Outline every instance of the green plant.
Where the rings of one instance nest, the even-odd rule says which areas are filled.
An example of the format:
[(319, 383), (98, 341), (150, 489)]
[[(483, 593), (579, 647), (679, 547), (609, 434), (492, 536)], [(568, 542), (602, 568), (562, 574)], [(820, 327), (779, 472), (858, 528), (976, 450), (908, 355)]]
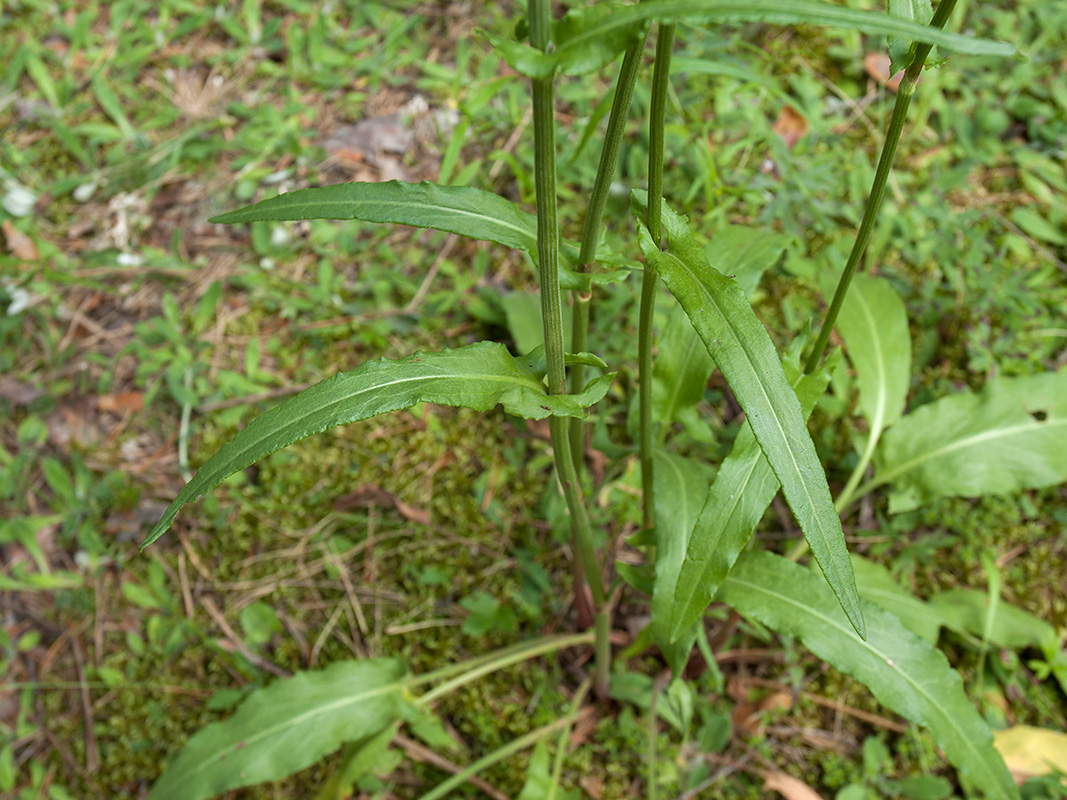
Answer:
[[(368, 363), (315, 385), (258, 418), (208, 461), (179, 494), (145, 541), (145, 547), (165, 532), (181, 507), (263, 456), (328, 428), (426, 402), (549, 420), (555, 469), (565, 498), (578, 565), (593, 608), (593, 631), (529, 642), (415, 677), (396, 658), (337, 663), (255, 692), (229, 719), (195, 735), (153, 789), (152, 797), (206, 797), (235, 787), (288, 775), (344, 745), (341, 784), (369, 775), (400, 724), (424, 725), (434, 699), (491, 671), (571, 646), (594, 646), (591, 686), (600, 698), (626, 683), (611, 667), (610, 626), (618, 582), (608, 583), (586, 506), (583, 415), (607, 394), (615, 374), (599, 356), (587, 352), (591, 305), (598, 290), (641, 268), (638, 425), (644, 529), (630, 542), (648, 552), (647, 568), (618, 569), (625, 582), (651, 596), (652, 618), (643, 641), (657, 644), (677, 677), (695, 644), (713, 664), (701, 620), (714, 599), (771, 628), (797, 637), (818, 656), (860, 679), (889, 707), (930, 729), (935, 741), (970, 783), (993, 797), (1016, 797), (1017, 790), (992, 746), (989, 730), (963, 693), (961, 680), (937, 650), (857, 588), (839, 517), (858, 496), (889, 483), (915, 503), (940, 494), (974, 494), (1048, 485), (1066, 479), (1062, 373), (991, 384), (985, 396), (952, 396), (902, 417), (910, 369), (906, 320), (891, 288), (874, 278), (852, 281), (871, 234), (916, 83), (934, 44), (961, 52), (1009, 55), (1013, 48), (941, 32), (955, 2), (943, 0), (933, 17), (920, 3), (901, 3), (889, 17), (801, 0), (665, 0), (573, 10), (553, 26), (547, 0), (531, 0), (524, 27), (531, 43), (492, 39), (513, 68), (531, 79), (537, 213), (533, 216), (501, 197), (468, 187), (396, 183), (339, 185), (288, 193), (215, 218), (228, 223), (330, 218), (408, 224), (493, 242), (529, 253), (540, 277), (541, 345), (517, 357), (495, 342)], [(817, 338), (797, 337), (781, 359), (744, 289), (781, 256), (781, 246), (754, 247), (736, 232), (706, 255), (687, 223), (662, 200), (665, 111), (676, 22), (822, 23), (892, 37), (893, 57), (905, 72), (871, 192), (854, 244)], [(562, 240), (557, 212), (554, 78), (601, 68), (622, 55), (622, 64), (580, 244)], [(599, 234), (623, 129), (651, 21), (659, 23), (650, 107), (648, 191), (632, 193), (643, 265), (600, 244)], [(839, 365), (839, 354), (823, 357), (834, 326), (841, 331), (858, 378), (860, 410), (870, 426), (867, 442), (836, 507), (805, 422)], [(692, 412), (714, 367), (720, 369), (748, 420), (711, 483), (699, 463), (666, 448), (666, 425), (677, 420), (698, 431)], [(564, 740), (588, 686), (582, 685), (568, 714), (477, 761), (424, 797), (441, 797), (473, 773), (523, 747), (538, 744), (524, 797), (554, 797), (560, 778)], [(780, 487), (823, 576), (766, 551), (743, 551)], [(508, 631), (515, 621), (492, 595), (468, 597), (468, 632)], [(652, 320), (659, 277), (679, 302), (655, 368), (652, 357)], [(684, 683), (674, 681), (659, 700), (658, 685), (649, 692), (649, 711), (687, 721), (693, 711)], [(564, 347), (562, 289), (574, 293), (570, 353)], [(552, 770), (540, 742), (556, 731), (561, 736)], [(975, 463), (991, 465), (977, 477), (952, 483), (944, 473), (971, 474)], [(650, 736), (649, 789), (654, 795), (655, 737)], [(872, 461), (880, 471), (863, 483)], [(1023, 451), (1029, 460), (1003, 457)]]

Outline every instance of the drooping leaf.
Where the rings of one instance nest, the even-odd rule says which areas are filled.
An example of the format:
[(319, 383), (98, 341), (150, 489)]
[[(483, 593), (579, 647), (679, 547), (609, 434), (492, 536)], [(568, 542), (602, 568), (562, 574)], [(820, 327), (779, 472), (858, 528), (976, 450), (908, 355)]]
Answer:
[(552, 415), (581, 417), (584, 409), (603, 398), (615, 373), (594, 379), (580, 395), (547, 395), (542, 374), (534, 370), (537, 352), (530, 354), (529, 361), (514, 358), (501, 343), (484, 342), (436, 353), (418, 353), (397, 361), (384, 360), (367, 362), (351, 372), (342, 372), (313, 386), (258, 417), (211, 457), (179, 493), (141, 545), (147, 546), (169, 528), (179, 509), (219, 484), (222, 480), (269, 454), (299, 440), (337, 426), (426, 402), (486, 411), (500, 404), (508, 414), (537, 420)]
[(843, 338), (849, 359), (855, 369), (859, 386), (859, 409), (868, 422), (872, 438), (875, 443), (884, 429), (899, 420), (903, 413), (910, 382), (911, 343), (906, 310), (898, 294), (886, 280), (863, 274), (856, 274), (840, 311), (836, 328)]
[[(395, 181), (378, 183), (353, 182), (299, 190), (274, 197), (210, 218), (215, 223), (239, 223), (261, 221), (289, 221), (313, 219), (360, 220), (367, 222), (401, 224), (444, 231), (525, 251), (536, 261), (536, 216), (519, 208), (516, 204), (496, 194), (466, 186), (444, 186), (430, 182), (415, 184)], [(587, 290), (591, 284), (613, 283), (625, 279), (633, 265), (628, 260), (599, 241), (596, 254), (598, 262), (619, 268), (589, 272), (580, 272), (560, 266), (561, 288)], [(562, 252), (575, 262), (579, 246), (570, 240), (561, 240)]]
[[(766, 509), (781, 487), (747, 422), (736, 439), (732, 451), (722, 464), (708, 494), (689, 540), (687, 551), (678, 576), (672, 606), (667, 610), (670, 635), (673, 640), (700, 619), (750, 538)], [(800, 347), (786, 361), (787, 375), (792, 379), (806, 419), (825, 390), (831, 374), (840, 358), (837, 350), (815, 374), (800, 376)]]
[(852, 560), (861, 598), (877, 604), (896, 616), (904, 626), (932, 644), (936, 644), (939, 637), (942, 620), (935, 610), (929, 604), (915, 596), (897, 583), (884, 567), (853, 553)]
[(641, 26), (650, 22), (735, 23), (758, 22), (788, 25), (805, 23), (856, 30), (869, 34), (904, 37), (911, 41), (929, 42), (957, 52), (977, 55), (1012, 56), (1018, 51), (1009, 44), (960, 36), (885, 14), (856, 10), (815, 0), (649, 0), (633, 5), (601, 3), (589, 8), (573, 9), (555, 24), (553, 39), (556, 48), (548, 54), (516, 42), (492, 38), (493, 43), (513, 68), (528, 77), (543, 78), (558, 70), (568, 74), (579, 74), (597, 69), (611, 62), (640, 34)]
[(210, 222), (221, 223), (322, 219), (361, 220), (369, 222), (402, 224), (445, 231), (526, 251), (536, 251), (536, 217), (502, 197), (473, 187), (443, 186), (428, 182), (417, 184), (389, 181), (378, 183), (353, 182), (293, 191), (211, 218)]
[(690, 625), (686, 633), (671, 641), (671, 607), (674, 601), (675, 588), (690, 536), (707, 493), (710, 479), (710, 470), (701, 462), (656, 449), (654, 453), (654, 500), (656, 544), (655, 579), (651, 607), (652, 640), (659, 646), (674, 674), (679, 675), (684, 667), (697, 634), (695, 625)]
[(934, 741), (951, 763), (990, 799), (1017, 800), (1019, 793), (994, 745), (989, 728), (965, 695), (962, 682), (941, 652), (903, 626), (895, 616), (866, 600), (861, 601), (867, 626), (866, 642), (858, 637), (823, 581), (802, 567), (768, 552), (750, 551), (743, 554), (724, 583), (717, 599), (779, 632), (798, 637), (816, 656), (867, 685), (883, 705), (917, 724), (927, 727)]
[[(857, 630), (864, 630), (856, 588), (840, 522), (833, 505), (825, 476), (806, 426), (798, 398), (787, 380), (771, 339), (738, 285), (712, 268), (683, 220), (663, 204), (663, 226), (669, 237), (669, 248), (663, 252), (642, 224), (638, 230), (646, 262), (657, 267), (665, 283), (682, 305), (738, 400), (819, 564)], [(644, 199), (634, 192), (635, 205), (640, 206)]]
[(960, 496), (973, 497), (1055, 485), (1067, 481), (1067, 370), (1029, 376), (993, 379), (977, 394), (966, 392), (947, 396), (910, 412), (886, 432), (875, 455), (876, 475), (869, 487), (891, 484), (890, 512), (907, 511), (938, 496)]
[(176, 759), (169, 764), (148, 795), (149, 800), (202, 800), (235, 788), (283, 778), (311, 765), (348, 742), (369, 740), (408, 712), (403, 690), (408, 673), (404, 664), (395, 658), (337, 662), (323, 670), (299, 673), (291, 678), (279, 680), (249, 696), (228, 719), (208, 725), (190, 738)]

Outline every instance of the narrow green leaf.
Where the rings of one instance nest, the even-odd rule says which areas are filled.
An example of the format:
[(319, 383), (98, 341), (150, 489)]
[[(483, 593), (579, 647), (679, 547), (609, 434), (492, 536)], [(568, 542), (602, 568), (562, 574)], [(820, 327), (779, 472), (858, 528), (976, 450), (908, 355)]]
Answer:
[[(695, 407), (703, 398), (705, 389), (715, 365), (684, 311), (676, 305), (670, 312), (658, 345), (658, 354), (653, 367), (653, 413), (661, 423), (680, 421), (697, 441), (710, 441), (710, 433), (695, 411)], [(729, 225), (716, 233), (705, 249), (709, 262), (716, 270), (737, 282), (747, 296), (751, 296), (765, 271), (778, 261), (789, 242), (789, 237), (746, 226)]]
[[(712, 485), (688, 542), (688, 547), (677, 578), (672, 607), (667, 609), (670, 638), (675, 640), (700, 619), (781, 486), (747, 422), (737, 437), (730, 455), (724, 460)], [(787, 357), (786, 372), (793, 382), (806, 420), (824, 392), (840, 356), (837, 350), (815, 374), (801, 375), (801, 347)]]
[(678, 576), (684, 560), (689, 540), (708, 489), (711, 471), (704, 463), (656, 449), (653, 454), (655, 468), (654, 472), (655, 524), (656, 543), (655, 578), (651, 607), (651, 631), (653, 640), (664, 654), (674, 674), (679, 675), (685, 664), (696, 635), (695, 625), (688, 625), (687, 635), (681, 635), (673, 643), (671, 636), (671, 612)]
[(498, 195), (471, 187), (442, 186), (428, 182), (416, 184), (391, 181), (379, 183), (355, 182), (300, 190), (284, 194), (211, 218), (210, 222), (223, 223), (319, 219), (357, 219), (370, 222), (403, 224), (446, 231), (475, 239), (494, 242), (526, 251), (536, 251), (536, 217)]
[(100, 106), (103, 110), (121, 130), (124, 138), (130, 140), (137, 138), (137, 134), (126, 115), (124, 111), (122, 101), (100, 73), (96, 73), (91, 80), (91, 85)]
[(877, 441), (884, 429), (900, 419), (903, 413), (910, 383), (911, 343), (906, 310), (898, 294), (886, 280), (858, 273), (853, 280), (837, 321), (837, 328), (843, 339), (849, 359), (855, 369), (859, 386), (859, 408), (868, 422), (873, 439)]
[(403, 691), (408, 673), (404, 664), (395, 658), (337, 662), (320, 671), (298, 673), (291, 678), (279, 680), (249, 696), (232, 716), (221, 722), (212, 723), (193, 736), (148, 793), (149, 800), (202, 800), (235, 788), (282, 778), (312, 765), (347, 742), (369, 739), (409, 712)]
[(909, 510), (937, 496), (961, 496), (972, 497), (1055, 485), (1067, 481), (1067, 370), (1021, 377), (992, 379), (978, 395), (967, 392), (950, 395), (908, 413), (886, 433), (875, 456), (876, 478), (859, 492), (887, 483), (894, 488), (889, 500), (891, 513)]
[(556, 24), (554, 36), (555, 50), (549, 54), (515, 42), (490, 37), (501, 54), (515, 70), (530, 77), (543, 78), (558, 70), (568, 74), (579, 74), (597, 69), (613, 61), (640, 32), (640, 26), (650, 22), (735, 23), (758, 22), (789, 25), (806, 23), (855, 30), (869, 34), (904, 37), (910, 41), (928, 42), (956, 52), (976, 55), (1011, 56), (1018, 52), (1011, 44), (961, 36), (881, 13), (857, 10), (816, 0), (648, 0), (639, 4), (628, 5), (601, 3), (593, 7), (572, 10)]
[(817, 656), (866, 685), (884, 706), (912, 721), (928, 728), (934, 741), (950, 761), (985, 796), (999, 800), (1015, 800), (1020, 794), (993, 743), (990, 729), (966, 697), (961, 680), (940, 652), (903, 626), (895, 616), (866, 600), (861, 601), (867, 626), (866, 641), (858, 637), (823, 581), (806, 569), (771, 553), (752, 551), (741, 556), (716, 598), (773, 629), (797, 637)]
[[(519, 208), (516, 204), (496, 194), (465, 186), (444, 186), (430, 182), (416, 184), (390, 181), (378, 183), (353, 182), (299, 190), (274, 197), (210, 218), (214, 223), (239, 223), (261, 221), (288, 221), (318, 219), (359, 220), (367, 222), (401, 224), (444, 231), (525, 251), (537, 261), (536, 216)], [(630, 262), (601, 243), (597, 250), (597, 261), (623, 268), (593, 273), (579, 273), (561, 268), (561, 288), (588, 289), (590, 284), (615, 282), (627, 277)], [(574, 242), (563, 240), (560, 245), (573, 263), (580, 249)]]
[[(815, 556), (848, 615), (862, 636), (863, 626), (856, 588), (840, 522), (833, 505), (825, 476), (807, 428), (797, 397), (787, 380), (768, 333), (751, 308), (739, 286), (712, 268), (683, 220), (664, 204), (663, 223), (671, 245), (662, 252), (643, 225), (639, 226), (640, 243), (647, 262), (657, 266), (664, 281), (685, 310), (745, 412), (748, 421)], [(643, 199), (635, 193), (635, 205), (640, 205)]]
[(537, 354), (531, 354), (531, 363), (512, 357), (505, 346), (497, 343), (483, 342), (437, 353), (418, 353), (399, 361), (372, 361), (318, 383), (258, 417), (211, 457), (184, 487), (143, 542), (142, 549), (168, 530), (181, 506), (195, 500), (230, 476), (266, 455), (329, 428), (427, 402), (486, 411), (500, 403), (508, 414), (537, 420), (553, 415), (581, 417), (585, 408), (603, 399), (615, 373), (594, 379), (580, 395), (547, 395), (541, 374), (529, 365), (537, 360)]

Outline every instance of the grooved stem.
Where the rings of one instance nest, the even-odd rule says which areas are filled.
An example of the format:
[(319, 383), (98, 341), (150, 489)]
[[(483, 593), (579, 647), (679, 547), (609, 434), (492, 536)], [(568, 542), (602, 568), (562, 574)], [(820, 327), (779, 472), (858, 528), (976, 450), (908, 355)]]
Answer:
[[(805, 367), (805, 373), (812, 373), (818, 368), (855, 271), (868, 244), (881, 203), (904, 125), (907, 113), (919, 76), (932, 45), (921, 43), (916, 48), (914, 61), (907, 69), (899, 86), (896, 100), (879, 160), (868, 201), (853, 245), (821, 329)], [(931, 27), (943, 28), (957, 0), (942, 0), (931, 21)]]
[[(610, 113), (603, 147), (584, 225), (578, 262), (580, 271), (588, 272), (595, 261), (596, 246), (612, 178), (616, 169), (623, 135), (645, 44), (644, 38), (627, 50), (624, 56)], [(584, 352), (587, 348), (592, 297), (591, 289), (575, 292), (572, 313), (572, 347), (575, 352)], [(576, 469), (581, 470), (584, 447), (584, 425), (582, 420), (575, 419), (570, 422), (570, 442)], [(571, 391), (578, 394), (585, 386), (586, 365), (577, 364), (571, 367)]]
[[(652, 414), (652, 324), (658, 270), (647, 262), (644, 267), (640, 305), (638, 346), (639, 350), (639, 436), (643, 497), (643, 526), (651, 529), (654, 525), (653, 425)], [(662, 181), (664, 150), (664, 128), (666, 99), (669, 87), (670, 62), (675, 29), (673, 24), (660, 24), (657, 41), (650, 112), (649, 147), (649, 181), (647, 223), (653, 242), (660, 243), (662, 234)]]
[[(566, 393), (566, 379), (560, 285), (558, 280), (559, 234), (555, 173), (555, 141), (553, 81), (551, 77), (532, 80), (538, 254), (544, 341), (547, 366), (548, 390), (550, 394)], [(602, 613), (606, 597), (599, 563), (570, 445), (567, 419), (560, 417), (550, 417), (550, 431), (554, 462), (569, 510), (574, 546), (593, 597), (595, 613)], [(549, 47), (551, 18), (549, 0), (530, 0), (528, 11), (531, 43), (541, 51)], [(602, 632), (598, 625), (594, 682), (599, 696), (606, 697), (610, 666), (610, 647), (601, 642)]]

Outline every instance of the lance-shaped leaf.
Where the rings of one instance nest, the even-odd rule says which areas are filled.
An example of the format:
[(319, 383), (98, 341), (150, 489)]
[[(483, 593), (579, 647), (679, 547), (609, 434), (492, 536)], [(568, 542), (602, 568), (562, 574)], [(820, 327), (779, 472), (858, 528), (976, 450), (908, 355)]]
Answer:
[(679, 675), (684, 667), (697, 633), (695, 625), (691, 625), (673, 641), (671, 637), (671, 609), (674, 599), (676, 582), (685, 556), (688, 543), (709, 486), (710, 471), (703, 463), (661, 450), (654, 450), (655, 529), (656, 541), (655, 579), (651, 607), (651, 633), (653, 641), (659, 646), (674, 674)]
[(415, 184), (396, 181), (377, 183), (354, 182), (292, 191), (212, 218), (210, 222), (223, 223), (323, 219), (354, 220), (381, 223), (393, 223), (440, 230), (479, 240), (494, 242), (521, 250), (536, 251), (536, 217), (501, 196), (472, 187), (442, 186), (429, 182)]
[[(772, 341), (737, 284), (712, 268), (684, 221), (664, 204), (663, 225), (669, 236), (670, 247), (663, 252), (642, 224), (639, 229), (641, 247), (647, 263), (657, 267), (666, 285), (682, 305), (729, 384), (748, 421), (821, 568), (853, 624), (862, 635), (863, 623), (853, 574), (839, 518), (835, 510), (824, 473), (808, 431), (801, 406), (784, 373)], [(635, 205), (640, 206), (644, 199), (634, 192)]]
[(887, 431), (875, 456), (876, 476), (860, 493), (881, 484), (891, 484), (890, 512), (906, 511), (935, 497), (960, 495), (969, 497), (1056, 485), (1067, 480), (1067, 370), (1029, 376), (991, 380), (977, 395), (967, 392), (947, 396), (910, 412)]
[[(732, 451), (722, 464), (711, 487), (689, 540), (687, 549), (677, 577), (672, 606), (666, 609), (671, 640), (679, 638), (699, 620), (744, 548), (781, 486), (753, 434), (750, 424), (746, 423), (736, 439)], [(819, 398), (824, 393), (830, 377), (840, 358), (840, 351), (836, 351), (816, 373), (801, 376), (799, 346), (787, 361), (786, 370), (797, 393), (805, 420), (809, 416)]]
[[(304, 189), (280, 195), (210, 218), (215, 223), (239, 223), (261, 221), (291, 221), (316, 219), (359, 220), (367, 222), (401, 224), (444, 231), (525, 251), (536, 261), (536, 216), (498, 195), (471, 187), (443, 186), (428, 181), (417, 184), (391, 181), (378, 183), (354, 182)], [(623, 256), (612, 251), (605, 242), (598, 242), (597, 261), (622, 268), (605, 271), (580, 272), (561, 267), (560, 282), (562, 289), (588, 290), (591, 284), (611, 283), (624, 279), (634, 265)], [(570, 240), (561, 240), (563, 251), (574, 263), (579, 251), (578, 245)]]
[(370, 361), (350, 372), (342, 372), (305, 390), (257, 418), (212, 456), (178, 494), (141, 546), (147, 546), (169, 528), (179, 509), (219, 484), (222, 480), (265, 456), (299, 440), (343, 424), (427, 402), (486, 411), (500, 404), (508, 414), (537, 420), (552, 415), (581, 417), (585, 408), (603, 399), (615, 373), (596, 378), (578, 395), (547, 395), (539, 368), (543, 355), (535, 351), (526, 359), (515, 359), (501, 343), (482, 342), (436, 353), (417, 353), (405, 359)]
[(723, 584), (717, 599), (774, 630), (799, 638), (815, 655), (865, 684), (884, 706), (929, 730), (933, 740), (954, 766), (985, 796), (999, 800), (1015, 800), (1020, 794), (995, 747), (989, 728), (964, 693), (962, 681), (938, 650), (903, 626), (895, 616), (866, 600), (861, 601), (868, 634), (865, 641), (859, 638), (821, 578), (781, 557), (765, 552), (751, 551), (743, 554)]
[(886, 280), (858, 273), (854, 278), (840, 312), (836, 327), (844, 340), (848, 357), (856, 371), (859, 388), (859, 409), (869, 423), (872, 445), (877, 442), (883, 430), (900, 419), (903, 413), (910, 381), (911, 343), (906, 310), (898, 294)]
[(228, 719), (208, 725), (188, 740), (181, 752), (152, 787), (148, 800), (202, 800), (236, 788), (282, 778), (312, 765), (347, 742), (368, 740), (402, 717), (413, 713), (403, 694), (408, 673), (404, 664), (395, 658), (337, 662), (320, 671), (305, 672), (275, 682), (249, 696)]
[[(683, 310), (676, 305), (671, 311), (660, 339), (653, 370), (653, 413), (662, 424), (678, 420), (697, 441), (708, 441), (712, 436), (696, 411), (696, 406), (703, 398), (706, 386), (714, 367), (714, 362)], [(789, 242), (789, 237), (749, 227), (729, 225), (717, 232), (705, 249), (709, 262), (719, 272), (735, 280), (748, 297), (754, 292), (764, 272), (778, 261)]]
[(650, 22), (736, 23), (759, 22), (789, 25), (804, 23), (855, 30), (870, 34), (901, 37), (911, 41), (928, 42), (956, 52), (978, 55), (1011, 56), (1018, 51), (1010, 44), (961, 36), (886, 14), (857, 10), (816, 0), (648, 0), (632, 5), (600, 3), (593, 7), (572, 10), (555, 24), (553, 39), (556, 49), (548, 54), (516, 42), (493, 38), (493, 43), (513, 68), (530, 77), (545, 78), (557, 70), (570, 74), (579, 74), (597, 69), (611, 62), (639, 35), (641, 26)]

